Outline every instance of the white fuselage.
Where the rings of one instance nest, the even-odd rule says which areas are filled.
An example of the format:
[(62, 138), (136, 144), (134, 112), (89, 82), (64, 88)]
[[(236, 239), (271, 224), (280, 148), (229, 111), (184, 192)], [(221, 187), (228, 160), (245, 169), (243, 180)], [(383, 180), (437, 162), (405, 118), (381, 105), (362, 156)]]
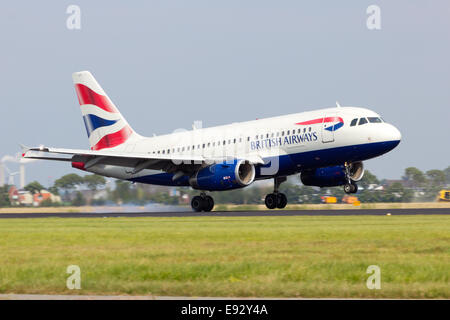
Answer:
[[(318, 110), (207, 128), (201, 128), (188, 131), (177, 131), (170, 134), (153, 137), (143, 137), (136, 134), (128, 143), (111, 149), (111, 151), (140, 153), (170, 157), (175, 156), (202, 156), (206, 158), (262, 159), (266, 162), (270, 159), (278, 158), (283, 159), (287, 157), (289, 161), (280, 160), (276, 171), (266, 175), (258, 174), (257, 179), (271, 178), (275, 176), (292, 174), (300, 171), (304, 168), (317, 167), (338, 164), (342, 164), (346, 161), (360, 161), (375, 157), (389, 151), (398, 144), (401, 138), (400, 132), (392, 125), (383, 121), (367, 123), (351, 126), (352, 119), (364, 118), (368, 119), (381, 118), (378, 114), (368, 109), (353, 107), (339, 107)], [(137, 178), (148, 177), (148, 183), (169, 185), (182, 185), (171, 179), (163, 179), (164, 183), (152, 182), (151, 176), (160, 175), (163, 171), (146, 169), (134, 174), (129, 168), (107, 165), (91, 166), (88, 171), (117, 178), (135, 181), (141, 181)], [(342, 126), (327, 130), (342, 121)], [(325, 121), (331, 118), (329, 122)]]

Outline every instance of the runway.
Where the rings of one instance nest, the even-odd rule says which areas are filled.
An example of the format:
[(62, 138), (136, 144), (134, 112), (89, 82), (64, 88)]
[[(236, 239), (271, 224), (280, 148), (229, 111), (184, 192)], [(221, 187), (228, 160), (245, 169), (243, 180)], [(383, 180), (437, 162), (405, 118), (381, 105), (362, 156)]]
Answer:
[(167, 212), (132, 212), (128, 213), (124, 212), (103, 212), (99, 213), (93, 212), (88, 213), (84, 212), (76, 213), (72, 212), (62, 213), (0, 213), (0, 219), (21, 218), (102, 218), (125, 217), (207, 217), (229, 217), (282, 216), (350, 216), (361, 215), (365, 216), (376, 215), (386, 215), (390, 213), (392, 216), (399, 215), (450, 215), (450, 208), (431, 208), (427, 209), (422, 208), (418, 209), (350, 209), (328, 210), (275, 210), (253, 211), (231, 211), (195, 212), (189, 211)]

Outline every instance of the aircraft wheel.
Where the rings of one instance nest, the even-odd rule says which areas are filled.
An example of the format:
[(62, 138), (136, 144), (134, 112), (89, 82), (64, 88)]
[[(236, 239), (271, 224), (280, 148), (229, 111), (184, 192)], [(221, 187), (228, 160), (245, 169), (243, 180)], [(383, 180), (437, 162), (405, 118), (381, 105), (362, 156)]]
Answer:
[(346, 184), (345, 184), (343, 188), (345, 193), (348, 194), (352, 193), (353, 187), (353, 185), (349, 183), (348, 183)]
[(203, 210), (204, 204), (203, 198), (199, 196), (194, 196), (191, 201), (191, 206), (193, 210), (197, 212), (201, 212)]
[(357, 193), (358, 189), (358, 188), (357, 184), (352, 183), (352, 192), (350, 193)]
[(207, 196), (203, 199), (204, 203), (204, 209), (202, 209), (206, 212), (209, 212), (213, 209), (214, 205), (214, 201), (212, 197), (211, 196)]
[(265, 204), (268, 209), (275, 209), (277, 205), (277, 198), (276, 194), (273, 193), (271, 194), (266, 195), (265, 200)]
[(286, 207), (287, 203), (287, 198), (285, 194), (283, 193), (278, 193), (277, 196), (277, 208), (281, 209)]

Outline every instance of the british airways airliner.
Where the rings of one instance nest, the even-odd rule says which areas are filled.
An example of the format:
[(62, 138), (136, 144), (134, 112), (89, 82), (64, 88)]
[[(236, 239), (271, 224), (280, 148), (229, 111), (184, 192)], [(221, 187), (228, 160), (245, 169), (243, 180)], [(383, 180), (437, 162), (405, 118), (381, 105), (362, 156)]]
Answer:
[(398, 129), (385, 121), (376, 113), (368, 109), (355, 107), (335, 107), (207, 128), (200, 128), (152, 137), (143, 137), (134, 131), (89, 71), (73, 73), (73, 79), (90, 145), (90, 150), (51, 148), (43, 146), (32, 148), (23, 147), (22, 157), (71, 162), (72, 167), (99, 175), (141, 183), (170, 186), (189, 186), (200, 191), (200, 195), (193, 197), (191, 204), (194, 211), (212, 211), (215, 201), (206, 191), (222, 191), (246, 187), (257, 180), (274, 179), (274, 191), (265, 197), (265, 204), (269, 209), (284, 208), (288, 202), (286, 197), (278, 188), (290, 175), (299, 174), (303, 185), (323, 187), (343, 186), (345, 193), (357, 193), (357, 183), (364, 175), (363, 161), (379, 156), (392, 150), (400, 143), (401, 135)]

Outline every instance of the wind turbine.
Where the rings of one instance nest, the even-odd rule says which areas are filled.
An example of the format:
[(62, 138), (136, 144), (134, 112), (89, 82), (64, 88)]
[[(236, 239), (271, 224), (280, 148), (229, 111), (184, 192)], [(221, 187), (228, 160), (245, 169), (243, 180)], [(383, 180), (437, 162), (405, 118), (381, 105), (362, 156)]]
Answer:
[(12, 186), (13, 184), (14, 186), (14, 177), (20, 173), (20, 172), (16, 171), (18, 172), (11, 172), (11, 171), (3, 162), (2, 164), (3, 168), (8, 172), (8, 185)]

